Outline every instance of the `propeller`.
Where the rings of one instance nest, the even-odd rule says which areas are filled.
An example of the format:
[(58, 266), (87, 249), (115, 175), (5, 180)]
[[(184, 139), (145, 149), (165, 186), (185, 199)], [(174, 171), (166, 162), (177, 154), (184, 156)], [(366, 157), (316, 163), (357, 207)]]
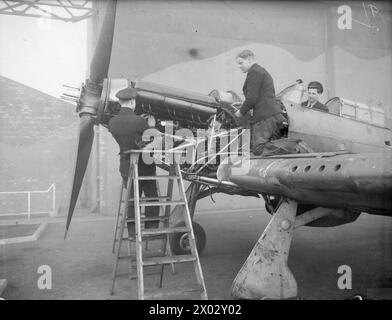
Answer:
[(107, 78), (112, 48), (117, 0), (108, 1), (106, 12), (99, 37), (90, 66), (89, 78), (86, 83), (82, 88), (80, 98), (78, 102), (78, 108), (80, 119), (79, 138), (75, 168), (71, 195), (64, 238), (66, 238), (80, 190), (92, 147), (94, 136), (94, 127), (96, 120), (97, 111), (99, 106), (102, 89), (102, 81)]
[(95, 50), (94, 55), (90, 64), (90, 80), (94, 82), (99, 82), (108, 76), (108, 72), (112, 47), (114, 28), (116, 12), (116, 6), (117, 0), (109, 0), (108, 3), (103, 23), (101, 29), (100, 35)]

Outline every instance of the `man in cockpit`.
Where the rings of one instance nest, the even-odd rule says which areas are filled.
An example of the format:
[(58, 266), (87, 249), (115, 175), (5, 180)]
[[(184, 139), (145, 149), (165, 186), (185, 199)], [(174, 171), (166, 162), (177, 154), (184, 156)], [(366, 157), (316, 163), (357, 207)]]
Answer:
[(313, 81), (308, 84), (308, 100), (302, 103), (301, 106), (316, 109), (325, 112), (329, 112), (328, 108), (323, 104), (318, 101), (320, 97), (323, 92), (323, 87), (321, 83), (316, 81)]

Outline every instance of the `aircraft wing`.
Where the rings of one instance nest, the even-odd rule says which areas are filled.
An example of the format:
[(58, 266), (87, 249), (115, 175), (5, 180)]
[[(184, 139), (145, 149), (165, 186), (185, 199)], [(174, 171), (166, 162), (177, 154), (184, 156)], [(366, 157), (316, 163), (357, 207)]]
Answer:
[(373, 214), (392, 215), (392, 150), (384, 150), (386, 152), (353, 154), (340, 152), (283, 155), (268, 157), (252, 157), (248, 159), (243, 159), (232, 164), (222, 164), (218, 170), (218, 180), (231, 182), (246, 190), (273, 195), (284, 196), (295, 200), (299, 203), (332, 208), (338, 208), (360, 212), (365, 212)]

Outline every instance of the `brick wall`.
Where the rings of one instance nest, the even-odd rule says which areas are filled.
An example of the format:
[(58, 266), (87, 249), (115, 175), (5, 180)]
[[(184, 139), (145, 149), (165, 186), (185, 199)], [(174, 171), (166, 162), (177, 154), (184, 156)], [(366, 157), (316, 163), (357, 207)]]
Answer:
[[(63, 208), (67, 206), (72, 179), (78, 129), (78, 117), (74, 112), (75, 107), (61, 100), (4, 77), (0, 76), (0, 191), (47, 190), (52, 183), (56, 184), (57, 205)], [(18, 212), (27, 210), (26, 195), (0, 195), (0, 214), (6, 212)], [(50, 208), (50, 199), (44, 195), (32, 195), (32, 211), (38, 211)]]

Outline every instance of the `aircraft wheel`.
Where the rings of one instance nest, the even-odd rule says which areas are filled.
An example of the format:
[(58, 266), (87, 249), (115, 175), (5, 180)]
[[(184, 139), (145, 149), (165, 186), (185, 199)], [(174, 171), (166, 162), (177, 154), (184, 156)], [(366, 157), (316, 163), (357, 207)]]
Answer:
[(271, 196), (269, 202), (265, 201), (265, 207), (266, 211), (270, 214), (273, 214), (276, 210), (280, 200), (280, 197), (275, 196)]
[[(187, 233), (175, 233), (170, 236), (170, 243), (173, 254), (177, 255), (181, 255), (190, 254), (189, 237)], [(197, 249), (199, 254), (201, 254), (205, 247), (206, 243), (206, 234), (203, 228), (198, 223), (194, 222), (192, 223), (196, 242)], [(183, 222), (176, 224), (175, 228), (176, 227), (184, 226)]]

